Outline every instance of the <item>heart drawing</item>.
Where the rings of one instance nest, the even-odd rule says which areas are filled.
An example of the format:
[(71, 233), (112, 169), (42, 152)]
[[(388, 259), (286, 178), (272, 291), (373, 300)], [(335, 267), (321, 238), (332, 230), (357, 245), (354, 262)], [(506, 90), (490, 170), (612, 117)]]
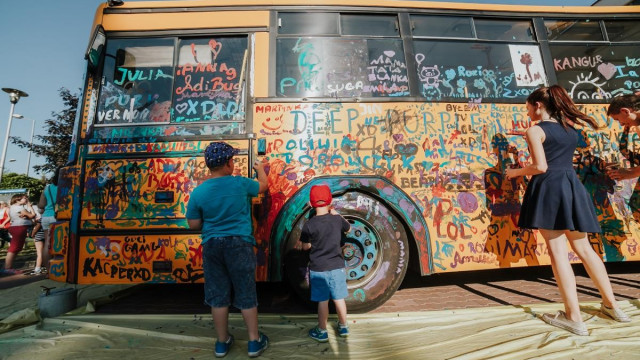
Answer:
[(616, 73), (617, 69), (615, 65), (611, 63), (601, 63), (597, 68), (598, 70), (605, 78), (607, 80), (611, 79), (615, 73)]
[(187, 103), (182, 103), (177, 105), (176, 104), (175, 108), (178, 112), (178, 113), (182, 114), (182, 112), (183, 112), (187, 109), (188, 105)]

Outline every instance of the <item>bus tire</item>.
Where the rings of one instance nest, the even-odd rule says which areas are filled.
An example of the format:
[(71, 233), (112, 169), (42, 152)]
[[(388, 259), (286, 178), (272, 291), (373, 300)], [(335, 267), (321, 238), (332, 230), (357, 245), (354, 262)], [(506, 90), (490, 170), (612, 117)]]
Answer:
[[(344, 243), (343, 252), (345, 256), (347, 279), (349, 294), (346, 300), (348, 311), (352, 313), (360, 313), (370, 311), (380, 306), (390, 298), (402, 283), (408, 266), (409, 252), (407, 233), (403, 223), (393, 211), (377, 198), (361, 192), (348, 192), (333, 200), (334, 208), (350, 222), (351, 228), (343, 239)], [(287, 280), (297, 294), (304, 299), (309, 299), (308, 262), (308, 253), (293, 249), (299, 237), (307, 216), (302, 216), (295, 224), (289, 236), (285, 258), (285, 272)]]

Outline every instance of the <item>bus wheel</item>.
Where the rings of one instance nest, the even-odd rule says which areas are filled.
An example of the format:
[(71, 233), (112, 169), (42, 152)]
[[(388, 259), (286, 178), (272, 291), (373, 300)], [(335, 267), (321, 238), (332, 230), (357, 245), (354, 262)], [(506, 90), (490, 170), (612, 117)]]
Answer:
[[(345, 258), (347, 281), (349, 295), (346, 299), (348, 311), (353, 313), (370, 311), (381, 305), (393, 295), (402, 282), (408, 266), (409, 254), (407, 235), (403, 224), (396, 215), (377, 199), (366, 194), (355, 192), (349, 192), (333, 200), (334, 207), (351, 224), (351, 229), (343, 238), (343, 254)], [(285, 263), (288, 280), (298, 294), (308, 299), (309, 290), (307, 269), (303, 265), (309, 260), (301, 252), (289, 251), (285, 257)], [(292, 248), (299, 236), (306, 217), (302, 217), (295, 225), (291, 234), (288, 249)]]

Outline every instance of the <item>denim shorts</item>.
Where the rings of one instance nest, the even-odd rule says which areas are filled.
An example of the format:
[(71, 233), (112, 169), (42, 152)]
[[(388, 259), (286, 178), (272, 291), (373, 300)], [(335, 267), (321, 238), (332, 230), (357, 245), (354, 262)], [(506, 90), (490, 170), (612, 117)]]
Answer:
[(253, 245), (236, 236), (211, 238), (203, 244), (203, 266), (205, 282), (204, 288), (205, 294), (205, 303), (212, 307), (227, 307), (231, 305), (231, 296), (233, 288), (233, 305), (240, 310), (258, 307), (255, 278), (256, 262), (256, 256), (253, 249)]
[(44, 215), (41, 219), (41, 222), (43, 230), (49, 230), (51, 224), (55, 223), (56, 222), (56, 218), (53, 216), (48, 216), (44, 217)]
[(311, 300), (318, 302), (326, 301), (330, 299), (338, 300), (346, 298), (348, 294), (346, 276), (346, 272), (344, 268), (320, 272), (310, 271)]

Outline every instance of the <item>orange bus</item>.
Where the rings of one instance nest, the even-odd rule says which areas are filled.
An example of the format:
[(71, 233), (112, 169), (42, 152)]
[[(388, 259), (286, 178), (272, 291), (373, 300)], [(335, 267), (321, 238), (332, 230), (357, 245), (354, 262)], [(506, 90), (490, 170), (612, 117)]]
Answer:
[(252, 176), (250, 166), (257, 157), (268, 160), (269, 192), (252, 202), (258, 264), (257, 281), (289, 281), (297, 291), (305, 291), (306, 257), (292, 248), (309, 214), (308, 195), (312, 184), (329, 184), (337, 209), (352, 224), (345, 248), (350, 311), (367, 311), (385, 302), (397, 289), (409, 268), (421, 274), (550, 264), (544, 241), (536, 232), (516, 227), (524, 182), (505, 181), (503, 169), (529, 161), (522, 133), (530, 126), (524, 103), (527, 95), (540, 86), (558, 83), (605, 128), (584, 133), (576, 158), (576, 170), (592, 195), (603, 230), (590, 241), (605, 261), (639, 260), (638, 188), (634, 179), (615, 183), (604, 174), (601, 164), (617, 160), (620, 127), (605, 116), (609, 99), (640, 89), (640, 7), (540, 7), (381, 0), (316, 1), (206, 0), (200, 1), (109, 2), (98, 9), (87, 53), (86, 81), (69, 161), (59, 180), (57, 223), (53, 229), (51, 278), (68, 283), (190, 283), (203, 281), (200, 235), (189, 230), (184, 215), (192, 189), (208, 176), (202, 152), (211, 141), (225, 140), (242, 151), (236, 159), (237, 176)]

